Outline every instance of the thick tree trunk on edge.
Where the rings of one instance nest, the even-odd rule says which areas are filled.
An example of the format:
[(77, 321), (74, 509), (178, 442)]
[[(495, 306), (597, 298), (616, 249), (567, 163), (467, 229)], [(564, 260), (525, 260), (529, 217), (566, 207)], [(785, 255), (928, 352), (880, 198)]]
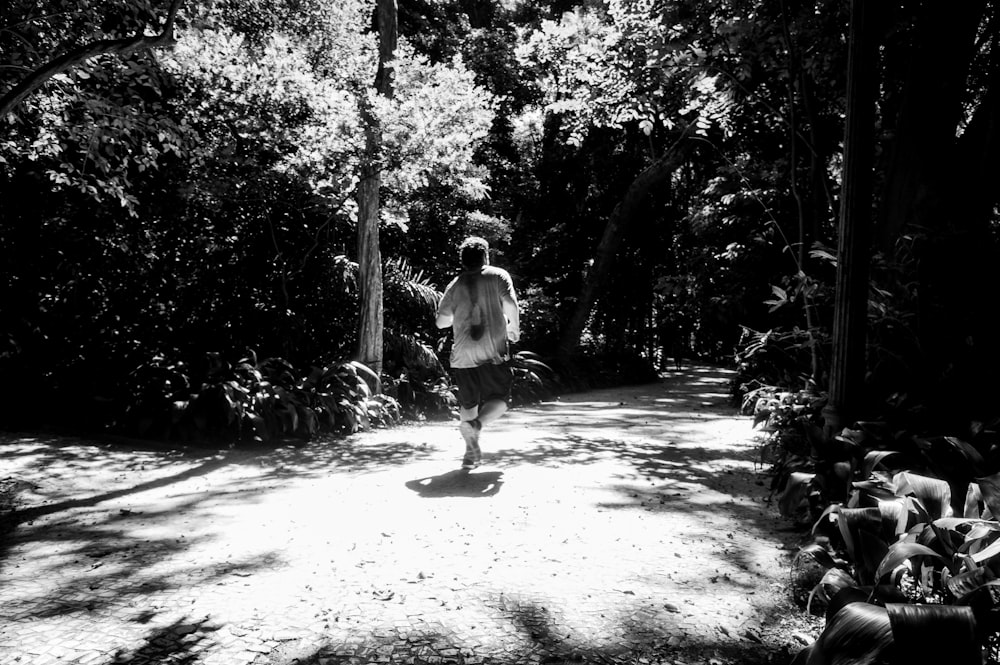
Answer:
[(683, 152), (678, 141), (662, 156), (645, 169), (633, 180), (623, 199), (612, 211), (595, 254), (593, 263), (586, 277), (574, 310), (562, 333), (557, 352), (560, 359), (567, 359), (578, 346), (582, 335), (598, 297), (605, 286), (623, 237), (634, 222), (640, 208), (651, 188), (667, 179), (682, 161)]
[(845, 147), (841, 194), (838, 261), (833, 329), (833, 347), (828, 406), (824, 409), (825, 427), (832, 433), (840, 430), (855, 418), (862, 399), (865, 364), (872, 216), (872, 174), (874, 162), (874, 132), (878, 77), (877, 50), (871, 3), (880, 0), (852, 0), (851, 6), (847, 88), (847, 112), (844, 143)]
[(951, 221), (951, 191), (956, 182), (956, 130), (962, 117), (962, 106), (969, 69), (975, 51), (976, 35), (984, 10), (985, 0), (966, 0), (960, 3), (934, 0), (927, 3), (918, 16), (917, 42), (910, 57), (910, 66), (894, 131), (895, 137), (890, 147), (884, 189), (881, 233), (878, 239), (882, 249), (890, 251), (900, 235), (912, 229), (939, 228)]
[(934, 426), (950, 427), (950, 423), (967, 423), (975, 403), (996, 388), (983, 359), (995, 355), (995, 324), (981, 320), (995, 294), (990, 285), (991, 239), (988, 227), (992, 206), (982, 195), (995, 199), (996, 181), (982, 179), (996, 169), (977, 171), (968, 151), (969, 141), (990, 141), (983, 124), (989, 118), (992, 93), (984, 99), (961, 139), (957, 139), (968, 99), (967, 87), (972, 64), (981, 49), (983, 19), (991, 14), (987, 0), (967, 0), (961, 3), (933, 0), (919, 4), (915, 14), (916, 34), (908, 59), (909, 65), (888, 155), (884, 190), (880, 247), (891, 253), (901, 237), (912, 236), (907, 246), (913, 271), (903, 277), (917, 285), (916, 351), (907, 366), (906, 392), (929, 407), (924, 417), (945, 419)]

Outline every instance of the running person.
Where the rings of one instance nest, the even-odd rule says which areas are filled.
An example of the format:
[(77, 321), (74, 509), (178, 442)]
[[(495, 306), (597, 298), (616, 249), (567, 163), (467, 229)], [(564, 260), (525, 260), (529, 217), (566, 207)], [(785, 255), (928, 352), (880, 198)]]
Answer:
[(502, 416), (507, 410), (513, 378), (510, 366), (508, 342), (516, 343), (520, 337), (518, 304), (510, 275), (507, 271), (489, 265), (489, 245), (484, 239), (472, 236), (463, 241), (459, 247), (460, 259), (463, 270), (447, 287), (437, 311), (436, 324), (438, 328), (452, 327), (454, 340), (450, 360), (453, 376), (458, 389), (460, 412), (459, 428), (466, 445), (462, 466), (468, 470), (481, 464), (479, 438), (482, 428)]

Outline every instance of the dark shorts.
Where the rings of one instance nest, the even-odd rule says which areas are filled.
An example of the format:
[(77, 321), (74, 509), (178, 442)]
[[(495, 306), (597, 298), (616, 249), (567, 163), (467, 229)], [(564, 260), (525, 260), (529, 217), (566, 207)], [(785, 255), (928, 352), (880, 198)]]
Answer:
[(482, 365), (474, 368), (451, 368), (458, 391), (458, 398), (460, 406), (467, 409), (478, 407), (488, 401), (495, 400), (502, 400), (509, 403), (513, 378), (512, 370), (507, 363)]

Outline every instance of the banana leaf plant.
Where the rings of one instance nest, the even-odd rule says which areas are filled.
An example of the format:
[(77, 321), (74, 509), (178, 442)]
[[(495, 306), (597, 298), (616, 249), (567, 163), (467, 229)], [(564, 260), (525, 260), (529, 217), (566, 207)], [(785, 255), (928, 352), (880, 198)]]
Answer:
[[(855, 483), (848, 505), (828, 505), (813, 527), (814, 542), (800, 550), (799, 556), (809, 557), (825, 571), (810, 594), (807, 606), (811, 612), (826, 607), (827, 625), (818, 641), (799, 654), (795, 662), (804, 665), (823, 663), (915, 662), (911, 658), (921, 655), (921, 662), (981, 662), (983, 648), (995, 653), (1000, 629), (1000, 523), (981, 517), (1000, 501), (1000, 476), (978, 477), (966, 503), (978, 507), (962, 516), (952, 515), (950, 483), (915, 472), (877, 469), (890, 455), (877, 453), (865, 458), (860, 468), (868, 470), (869, 478)], [(916, 635), (936, 635), (933, 649), (921, 651), (912, 644)], [(943, 647), (944, 640), (963, 639), (962, 646)], [(923, 659), (932, 650), (934, 660)]]
[(792, 661), (792, 665), (909, 665), (915, 663), (946, 663), (957, 665), (982, 665), (983, 652), (977, 630), (976, 616), (970, 607), (897, 603), (890, 603), (883, 606), (873, 605), (856, 598), (839, 609), (828, 621), (822, 633), (814, 643), (801, 650)]

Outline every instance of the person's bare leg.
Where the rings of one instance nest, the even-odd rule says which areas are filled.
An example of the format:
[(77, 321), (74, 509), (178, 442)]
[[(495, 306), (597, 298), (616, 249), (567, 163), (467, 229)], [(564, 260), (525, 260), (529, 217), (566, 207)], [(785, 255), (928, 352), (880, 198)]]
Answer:
[(463, 468), (473, 468), (479, 464), (481, 459), (481, 452), (478, 444), (479, 432), (481, 426), (477, 427), (475, 424), (477, 416), (481, 413), (478, 407), (465, 408), (460, 406), (460, 422), (459, 429), (466, 444), (466, 450), (463, 459)]
[(482, 455), (479, 445), (479, 434), (485, 426), (501, 417), (509, 407), (503, 399), (494, 399), (486, 402), (479, 407), (477, 420), (471, 424), (475, 431), (475, 449), (476, 459), (481, 461)]
[(484, 426), (491, 422), (496, 420), (502, 416), (508, 408), (507, 404), (504, 400), (496, 399), (485, 402), (478, 410), (478, 419), (480, 424)]

